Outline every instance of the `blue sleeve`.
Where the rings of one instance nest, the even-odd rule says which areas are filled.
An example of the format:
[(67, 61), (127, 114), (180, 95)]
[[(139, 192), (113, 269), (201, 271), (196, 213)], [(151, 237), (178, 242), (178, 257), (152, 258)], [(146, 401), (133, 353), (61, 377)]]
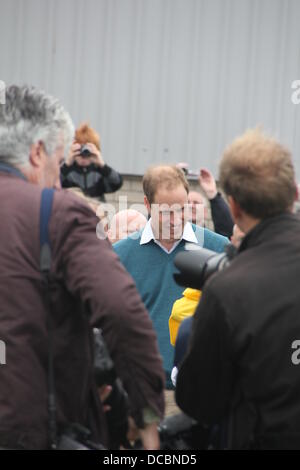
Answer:
[(193, 319), (194, 321), (193, 316), (187, 318), (183, 320), (179, 328), (175, 346), (174, 365), (175, 367), (179, 367), (185, 355), (190, 337), (192, 327)]
[[(122, 263), (125, 256), (127, 250), (128, 252), (128, 244), (123, 243), (127, 240), (120, 240), (112, 245), (112, 247), (115, 252), (119, 257)], [(127, 244), (127, 249), (126, 247)]]
[(209, 249), (218, 253), (220, 253), (224, 252), (225, 246), (229, 244), (229, 242), (228, 238), (211, 231), (207, 229), (204, 229), (204, 248), (205, 248)]
[(229, 244), (229, 239), (226, 237), (218, 234), (208, 229), (192, 224), (198, 243), (201, 247), (220, 253), (224, 252), (225, 246)]
[[(139, 234), (140, 233), (136, 232), (130, 236), (117, 242), (112, 245), (113, 249), (120, 259), (123, 265), (129, 270), (133, 262), (138, 258), (139, 254), (139, 249), (138, 251), (139, 243)], [(134, 238), (131, 237), (134, 235)]]

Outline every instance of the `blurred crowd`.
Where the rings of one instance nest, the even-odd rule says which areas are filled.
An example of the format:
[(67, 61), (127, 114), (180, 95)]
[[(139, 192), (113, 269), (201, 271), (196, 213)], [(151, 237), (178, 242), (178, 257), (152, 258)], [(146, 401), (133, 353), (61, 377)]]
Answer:
[[(278, 142), (257, 129), (247, 131), (225, 150), (220, 164), (219, 187), (210, 169), (201, 168), (201, 154), (198, 173), (190, 172), (188, 163), (164, 162), (146, 169), (141, 185), (144, 201), (144, 211), (131, 208), (117, 212), (107, 220), (104, 195), (120, 190), (123, 176), (105, 161), (98, 132), (85, 122), (75, 129), (71, 117), (55, 98), (33, 87), (9, 86), (6, 91), (5, 104), (0, 105), (0, 188), (1, 200), (0, 339), (6, 346), (7, 360), (0, 368), (0, 449), (67, 448), (70, 442), (75, 446), (118, 448), (129, 448), (139, 441), (145, 450), (160, 449), (159, 424), (165, 415), (183, 412), (197, 421), (207, 433), (209, 445), (218, 448), (300, 448), (300, 373), (291, 359), (300, 330), (299, 308), (300, 244), (299, 194), (290, 152)], [(176, 260), (188, 253), (226, 256), (226, 268), (219, 265), (201, 288), (179, 285), (174, 278)], [(100, 331), (103, 342), (97, 349), (93, 337), (95, 331)], [(198, 181), (198, 190), (189, 191), (189, 176)], [(215, 230), (205, 227), (208, 208)]]

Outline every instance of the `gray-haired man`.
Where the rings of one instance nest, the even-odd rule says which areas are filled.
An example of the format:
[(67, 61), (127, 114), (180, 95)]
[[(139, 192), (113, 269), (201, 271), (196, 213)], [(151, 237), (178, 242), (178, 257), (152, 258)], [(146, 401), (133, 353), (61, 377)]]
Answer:
[(155, 420), (163, 414), (163, 374), (155, 336), (151, 324), (133, 283), (113, 252), (108, 241), (97, 239), (95, 231), (98, 219), (86, 204), (66, 191), (55, 191), (49, 233), (52, 252), (51, 282), (51, 315), (45, 300), (42, 275), (40, 271), (40, 242), (39, 238), (41, 190), (45, 187), (59, 187), (59, 168), (73, 136), (73, 125), (69, 116), (57, 100), (34, 88), (10, 86), (6, 89), (5, 104), (0, 105), (0, 211), (1, 224), (0, 229), (0, 325), (1, 339), (6, 345), (6, 364), (0, 367), (0, 448), (40, 449), (49, 447), (47, 397), (47, 370), (49, 331), (47, 326), (50, 316), (53, 335), (53, 354), (57, 409), (56, 418), (59, 430), (69, 423), (77, 423), (91, 429), (93, 441), (106, 443), (105, 420), (93, 376), (93, 356), (89, 339), (92, 325), (101, 328), (117, 371), (128, 393), (131, 413), (146, 449), (156, 449), (159, 445)]

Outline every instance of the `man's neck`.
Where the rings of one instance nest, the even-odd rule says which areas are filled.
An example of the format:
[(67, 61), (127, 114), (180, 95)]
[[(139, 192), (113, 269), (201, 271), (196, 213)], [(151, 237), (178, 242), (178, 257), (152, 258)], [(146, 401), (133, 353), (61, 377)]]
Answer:
[(151, 226), (153, 234), (153, 235), (156, 241), (160, 243), (159, 244), (169, 252), (173, 247), (175, 243), (179, 241), (180, 240), (169, 240), (161, 237), (161, 234), (156, 231), (151, 222)]
[(30, 166), (20, 166), (16, 168), (25, 176), (25, 177), (29, 182), (35, 184), (39, 184), (39, 182), (38, 173), (31, 170)]
[(247, 216), (247, 217), (244, 218), (243, 221), (238, 222), (238, 225), (241, 230), (246, 234), (250, 231), (257, 225), (261, 222), (261, 219), (256, 219)]
[(169, 241), (158, 239), (156, 239), (168, 252), (171, 251), (171, 250), (176, 242), (177, 242), (177, 240), (175, 241)]

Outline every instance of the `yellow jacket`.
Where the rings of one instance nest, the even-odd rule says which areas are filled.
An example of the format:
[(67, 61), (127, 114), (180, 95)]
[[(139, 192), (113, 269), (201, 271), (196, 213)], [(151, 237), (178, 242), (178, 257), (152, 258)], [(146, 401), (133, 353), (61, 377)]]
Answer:
[(189, 288), (186, 288), (183, 293), (183, 297), (179, 299), (174, 302), (171, 315), (169, 319), (170, 342), (174, 346), (175, 344), (179, 327), (182, 321), (187, 317), (194, 315), (195, 311), (200, 299), (201, 291)]

